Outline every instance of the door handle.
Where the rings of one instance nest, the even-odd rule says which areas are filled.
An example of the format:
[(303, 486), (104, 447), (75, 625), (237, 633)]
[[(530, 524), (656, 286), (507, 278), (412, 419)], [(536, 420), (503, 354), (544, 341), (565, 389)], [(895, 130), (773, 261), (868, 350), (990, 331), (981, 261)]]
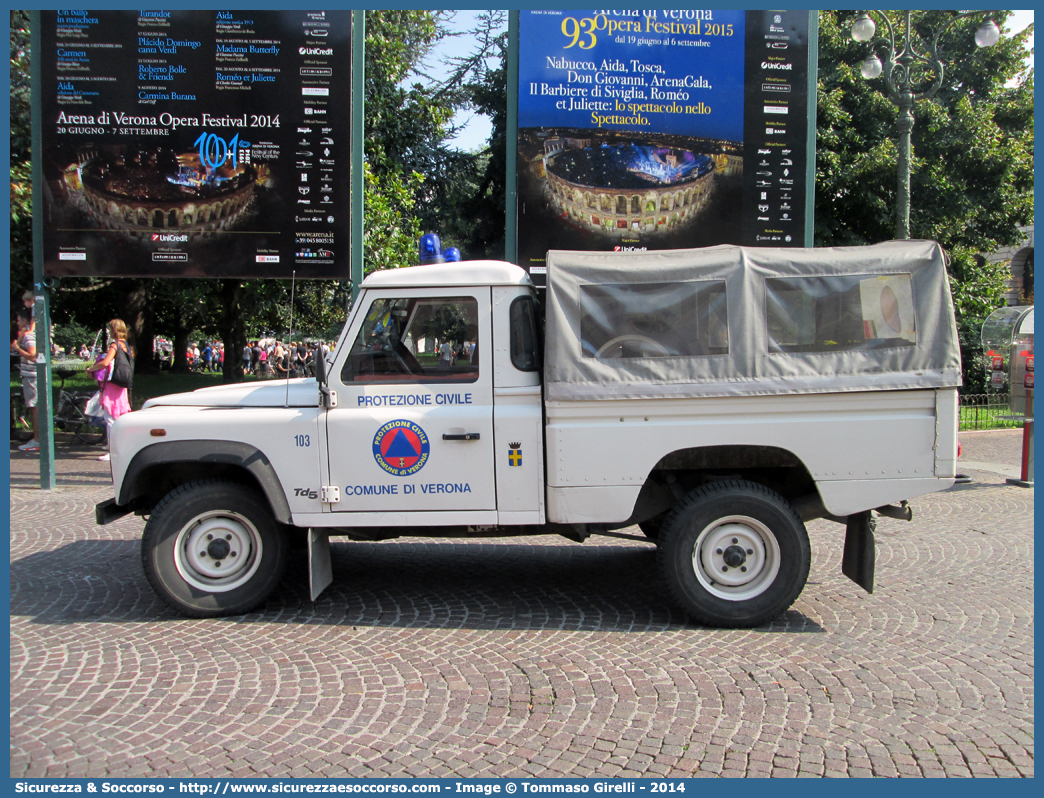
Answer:
[(444, 433), (442, 436), (443, 440), (452, 441), (461, 441), (480, 440), (480, 434), (476, 432), (471, 433), (462, 433), (456, 434)]

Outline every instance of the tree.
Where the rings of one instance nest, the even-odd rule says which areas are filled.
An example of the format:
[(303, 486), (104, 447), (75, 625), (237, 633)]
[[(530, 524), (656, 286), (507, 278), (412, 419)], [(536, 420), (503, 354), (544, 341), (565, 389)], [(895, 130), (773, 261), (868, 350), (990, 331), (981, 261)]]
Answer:
[(489, 142), (484, 150), (472, 156), (471, 180), (455, 185), (457, 195), (447, 198), (444, 228), (466, 246), (470, 258), (505, 258), (507, 122), (507, 35), (503, 32), (492, 41), (491, 46), (498, 62), (497, 69), (487, 69), (466, 86), (469, 108), (490, 118), (492, 126)]
[[(966, 383), (977, 386), (976, 349), (983, 319), (1002, 303), (1005, 264), (992, 264), (977, 256), (1020, 241), (1019, 226), (1033, 223), (1033, 139), (1034, 105), (1032, 72), (1023, 76), (1028, 31), (1003, 38), (995, 47), (978, 49), (973, 42), (974, 23), (955, 24), (940, 41), (946, 64), (945, 80), (935, 98), (916, 104), (911, 185), (911, 237), (937, 240), (952, 258), (949, 270), (962, 341)], [(897, 173), (896, 130), (897, 109), (874, 81), (861, 78), (858, 67), (868, 53), (866, 45), (853, 42), (848, 34), (856, 12), (822, 11), (820, 15), (815, 223), (815, 246), (858, 245), (891, 239), (893, 233)], [(954, 11), (916, 12), (914, 28), (924, 36), (939, 29)], [(1003, 26), (1007, 13), (994, 21)]]
[(10, 42), (11, 46), (10, 67), (11, 91), (10, 120), (11, 126), (10, 173), (10, 232), (11, 238), (10, 281), (12, 312), (21, 308), (21, 294), (33, 283), (32, 234), (30, 76), (30, 35), (28, 11), (10, 11)]
[(364, 237), (363, 241), (365, 273), (406, 265), (414, 262), (417, 257), (417, 243), (421, 233), (420, 223), (414, 214), (416, 195), (424, 178), (417, 172), (406, 174), (400, 171), (390, 171), (380, 181), (366, 163), (364, 194), (365, 214)]
[[(372, 247), (367, 250), (366, 271), (415, 262), (416, 237), (422, 231), (438, 231), (445, 241), (460, 245), (470, 258), (490, 254), (488, 223), (480, 229), (479, 220), (497, 213), (497, 199), (488, 207), (490, 183), (485, 178), (491, 159), (489, 152), (462, 153), (447, 144), (457, 131), (451, 124), (455, 111), (473, 109), (487, 114), (490, 98), (501, 109), (506, 109), (506, 90), (492, 98), (482, 94), (496, 71), (489, 67), (489, 60), (503, 60), (506, 35), (499, 32), (503, 26), (503, 12), (481, 13), (473, 30), (451, 33), (452, 12), (386, 11), (367, 13), (366, 159), (376, 183), (367, 192), (367, 203), (378, 197), (384, 208), (412, 214), (418, 225), (404, 261), (398, 249), (379, 254)], [(472, 44), (467, 54), (449, 59), (445, 74), (434, 80), (425, 64), (434, 45), (450, 36), (463, 36)], [(491, 237), (503, 237), (503, 197), (499, 197), (500, 215), (494, 223), (500, 230)], [(404, 189), (413, 193), (408, 199), (403, 196)], [(368, 208), (367, 231), (371, 231)]]

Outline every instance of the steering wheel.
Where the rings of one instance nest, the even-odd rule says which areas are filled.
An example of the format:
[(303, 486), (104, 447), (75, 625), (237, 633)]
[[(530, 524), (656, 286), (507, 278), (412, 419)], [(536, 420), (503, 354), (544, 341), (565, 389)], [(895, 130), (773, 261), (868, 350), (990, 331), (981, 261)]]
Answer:
[[(654, 340), (645, 336), (634, 334), (628, 334), (615, 337), (600, 347), (595, 354), (595, 358), (604, 359), (629, 357), (663, 357), (670, 356), (670, 352), (661, 344)], [(629, 348), (639, 348), (638, 354), (625, 355)]]

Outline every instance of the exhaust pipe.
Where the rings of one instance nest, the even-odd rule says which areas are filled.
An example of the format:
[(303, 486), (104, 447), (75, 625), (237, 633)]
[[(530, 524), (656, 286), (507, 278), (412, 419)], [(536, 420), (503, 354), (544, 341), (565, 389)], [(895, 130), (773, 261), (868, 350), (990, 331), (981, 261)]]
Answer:
[(907, 500), (903, 500), (899, 506), (891, 505), (887, 505), (880, 507), (874, 509), (880, 515), (901, 520), (912, 521), (912, 510)]

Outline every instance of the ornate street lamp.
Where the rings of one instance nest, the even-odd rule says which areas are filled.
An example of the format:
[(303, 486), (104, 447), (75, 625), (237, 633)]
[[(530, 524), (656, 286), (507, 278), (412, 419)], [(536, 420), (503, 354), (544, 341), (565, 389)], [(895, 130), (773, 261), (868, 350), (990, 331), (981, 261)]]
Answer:
[[(898, 177), (896, 208), (896, 239), (909, 239), (911, 151), (911, 134), (914, 124), (913, 108), (916, 101), (933, 97), (942, 85), (945, 69), (938, 47), (942, 35), (957, 21), (973, 17), (985, 18), (975, 35), (975, 42), (980, 47), (992, 46), (1000, 40), (1000, 29), (990, 17), (1004, 12), (994, 11), (972, 11), (955, 15), (933, 35), (929, 51), (923, 54), (916, 51), (913, 44), (912, 12), (906, 9), (902, 31), (895, 27), (884, 11), (861, 11), (851, 27), (851, 38), (858, 42), (870, 42), (870, 56), (861, 64), (860, 71), (864, 78), (873, 79), (884, 76), (886, 95), (899, 108)], [(872, 15), (882, 20), (887, 30), (887, 37), (872, 41), (877, 29)], [(887, 50), (884, 61), (877, 55), (878, 47)], [(913, 74), (917, 66), (918, 76)]]

